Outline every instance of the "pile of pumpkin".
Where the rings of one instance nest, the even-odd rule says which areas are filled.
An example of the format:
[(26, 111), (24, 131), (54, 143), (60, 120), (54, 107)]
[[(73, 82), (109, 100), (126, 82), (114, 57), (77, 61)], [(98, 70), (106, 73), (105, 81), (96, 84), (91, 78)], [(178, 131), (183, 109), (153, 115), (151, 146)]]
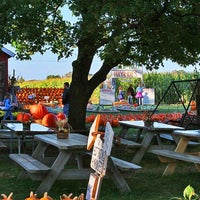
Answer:
[(35, 105), (30, 105), (29, 112), (22, 112), (18, 113), (17, 118), (17, 120), (22, 122), (25, 123), (30, 122), (34, 122), (42, 125), (48, 127), (53, 128), (57, 128), (57, 123), (59, 120), (66, 119), (66, 117), (64, 113), (60, 113), (56, 114), (52, 113), (49, 113), (45, 105), (41, 104), (33, 104)]
[[(119, 121), (126, 121), (139, 120), (143, 120), (144, 118), (144, 113), (131, 113), (129, 114), (101, 114), (100, 122), (99, 125), (102, 126), (106, 126), (106, 122), (111, 122), (109, 123), (113, 126), (111, 127), (118, 127), (119, 125)], [(174, 112), (176, 113), (156, 113), (151, 116), (152, 120), (158, 122), (166, 122), (170, 120), (176, 121), (182, 117), (182, 113), (178, 112)], [(94, 114), (92, 114), (86, 117), (86, 123), (92, 123), (96, 117), (96, 115)]]
[[(47, 194), (49, 193), (45, 192), (43, 197), (39, 198), (38, 198), (36, 194), (34, 194), (31, 190), (30, 195), (30, 196), (24, 199), (27, 200), (54, 200)], [(73, 197), (75, 198), (71, 197), (74, 195), (71, 193), (69, 195), (63, 194), (64, 195), (60, 196), (60, 200), (84, 200), (84, 194), (82, 193), (81, 195), (77, 196)], [(13, 193), (10, 193), (10, 195), (1, 194), (1, 198), (2, 196), (1, 200), (13, 200)]]

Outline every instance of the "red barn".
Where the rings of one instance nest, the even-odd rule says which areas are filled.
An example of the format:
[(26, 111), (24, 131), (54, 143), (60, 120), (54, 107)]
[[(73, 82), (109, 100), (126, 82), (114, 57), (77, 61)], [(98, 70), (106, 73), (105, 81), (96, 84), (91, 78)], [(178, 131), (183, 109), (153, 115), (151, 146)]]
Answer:
[(8, 60), (10, 57), (14, 57), (15, 55), (14, 53), (4, 47), (3, 46), (0, 50), (0, 101), (2, 101), (6, 93), (7, 91), (8, 93)]

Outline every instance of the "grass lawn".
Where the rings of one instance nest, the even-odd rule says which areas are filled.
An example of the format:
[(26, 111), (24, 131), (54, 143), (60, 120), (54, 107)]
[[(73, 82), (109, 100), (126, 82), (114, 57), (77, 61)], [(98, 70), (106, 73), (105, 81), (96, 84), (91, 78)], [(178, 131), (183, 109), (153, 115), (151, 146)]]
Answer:
[[(131, 193), (123, 194), (119, 193), (112, 180), (106, 179), (103, 180), (102, 186), (100, 194), (100, 200), (133, 200), (168, 200), (172, 197), (176, 196), (181, 198), (184, 188), (188, 185), (193, 186), (197, 194), (198, 194), (200, 190), (199, 177), (199, 173), (193, 164), (189, 163), (183, 163), (179, 164), (175, 171), (174, 175), (166, 176), (161, 176), (167, 164), (162, 164), (155, 155), (150, 153), (146, 153), (141, 163), (142, 169), (137, 171), (136, 172), (131, 179), (126, 179), (132, 191)], [(10, 191), (14, 193), (13, 198), (15, 200), (20, 200), (24, 199), (29, 195), (30, 191), (35, 192), (36, 188), (39, 186), (40, 182), (29, 179), (18, 180), (17, 177), (21, 171), (21, 168), (17, 166), (10, 160), (8, 156), (9, 154), (8, 150), (0, 150), (0, 178), (1, 182), (0, 187), (0, 194), (4, 193), (5, 194), (9, 195)], [(73, 193), (75, 197), (82, 193), (86, 194), (86, 190), (88, 182), (87, 180), (81, 181), (75, 180), (77, 181), (56, 181), (52, 188), (49, 192), (49, 195), (55, 200), (60, 200), (60, 195)], [(113, 149), (112, 154), (117, 157), (123, 158), (125, 160), (131, 160), (133, 154), (128, 150), (127, 150), (120, 147)], [(118, 133), (119, 129), (118, 127), (113, 130)], [(166, 110), (172, 109), (170, 107), (166, 107)], [(194, 149), (199, 151), (199, 146)], [(171, 112), (176, 111), (174, 107)]]
[[(181, 197), (184, 189), (189, 184), (194, 187), (197, 193), (198, 193), (200, 189), (199, 178), (199, 173), (193, 165), (184, 163), (179, 165), (176, 170), (174, 174), (169, 176), (162, 176), (163, 171), (166, 165), (160, 163), (156, 156), (150, 153), (147, 153), (141, 163), (142, 169), (137, 171), (132, 178), (127, 180), (128, 183), (133, 192), (125, 194), (120, 194), (111, 180), (105, 179), (104, 178), (99, 199), (106, 200), (126, 200), (130, 199), (139, 200), (160, 200), (169, 199), (174, 196)], [(1, 182), (0, 187), (0, 192), (3, 193), (8, 194), (13, 191), (14, 195), (14, 199), (19, 200), (24, 199), (29, 195), (30, 191), (35, 191), (38, 186), (40, 182), (30, 180), (30, 179), (17, 180), (17, 175), (22, 171), (18, 166), (14, 165), (12, 161), (8, 157), (8, 152), (4, 151), (1, 151), (0, 156), (0, 178)], [(68, 194), (72, 192), (74, 195), (78, 195), (82, 193), (86, 193), (86, 188), (89, 181), (80, 181), (56, 181), (52, 188), (49, 192), (49, 195), (55, 200), (59, 200), (59, 198), (63, 193)], [(123, 152), (123, 158), (125, 155), (127, 160), (130, 154), (128, 152)], [(114, 152), (114, 154), (122, 154), (122, 149), (118, 152)]]

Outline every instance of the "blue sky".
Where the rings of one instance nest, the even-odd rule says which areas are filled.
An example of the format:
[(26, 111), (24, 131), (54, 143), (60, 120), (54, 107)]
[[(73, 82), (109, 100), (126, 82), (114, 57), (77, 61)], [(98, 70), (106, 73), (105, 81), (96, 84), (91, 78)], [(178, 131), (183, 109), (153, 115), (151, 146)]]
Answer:
[[(63, 59), (59, 61), (57, 61), (57, 56), (51, 53), (52, 52), (48, 52), (43, 55), (37, 54), (36, 53), (33, 57), (32, 55), (32, 60), (24, 61), (17, 60), (15, 57), (9, 59), (8, 67), (9, 75), (12, 75), (13, 71), (14, 68), (15, 70), (16, 77), (21, 76), (19, 77), (23, 77), (26, 80), (41, 80), (45, 79), (49, 75), (58, 75), (63, 76), (67, 73), (72, 71), (72, 63), (74, 59), (78, 56), (74, 53), (73, 56), (65, 60)], [(186, 69), (181, 67), (175, 63), (170, 62), (172, 61), (167, 61), (165, 62), (164, 63), (164, 68), (161, 68), (157, 71), (162, 72), (166, 72), (164, 71), (170, 72), (174, 70), (183, 70), (187, 71), (192, 72), (194, 71), (194, 67), (187, 67)], [(90, 73), (94, 74), (99, 68), (101, 61), (96, 58), (93, 63)], [(5, 47), (15, 53), (15, 49), (8, 45), (5, 46)]]

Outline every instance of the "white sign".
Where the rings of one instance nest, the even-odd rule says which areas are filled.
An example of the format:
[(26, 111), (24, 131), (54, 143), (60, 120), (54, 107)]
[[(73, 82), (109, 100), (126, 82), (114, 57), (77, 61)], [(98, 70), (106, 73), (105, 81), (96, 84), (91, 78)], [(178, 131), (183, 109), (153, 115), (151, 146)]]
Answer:
[(101, 89), (100, 92), (100, 105), (112, 105), (113, 102), (115, 102), (115, 89)]
[(144, 88), (143, 91), (143, 105), (147, 104), (151, 104), (154, 105), (155, 103), (155, 89), (153, 88)]
[(104, 140), (103, 142), (103, 140), (99, 134), (98, 135), (94, 144), (92, 156), (91, 161), (91, 165), (90, 163), (91, 168), (95, 170), (96, 172), (102, 176), (104, 176), (106, 172), (108, 156), (110, 155), (112, 146), (114, 133), (111, 126), (109, 122), (107, 122), (105, 131)]

